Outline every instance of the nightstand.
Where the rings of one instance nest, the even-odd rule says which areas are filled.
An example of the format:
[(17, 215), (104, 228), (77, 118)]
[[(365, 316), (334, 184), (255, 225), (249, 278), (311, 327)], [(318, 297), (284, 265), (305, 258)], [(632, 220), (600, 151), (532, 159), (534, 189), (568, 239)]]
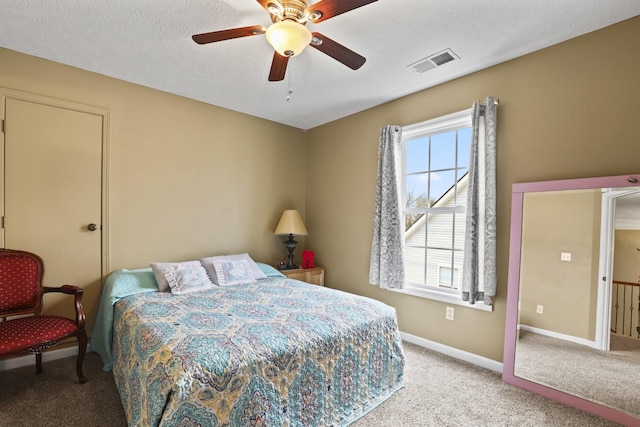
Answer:
[(301, 269), (281, 270), (279, 271), (288, 278), (297, 280), (320, 286), (324, 286), (324, 267), (313, 267), (315, 268)]

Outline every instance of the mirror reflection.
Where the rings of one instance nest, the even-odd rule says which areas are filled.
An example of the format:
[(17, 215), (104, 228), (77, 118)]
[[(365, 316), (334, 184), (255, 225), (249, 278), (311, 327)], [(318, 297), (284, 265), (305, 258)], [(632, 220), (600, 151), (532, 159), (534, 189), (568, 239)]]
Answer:
[(640, 418), (640, 320), (638, 315), (640, 305), (640, 187), (628, 187), (529, 192), (523, 194), (520, 254), (520, 273), (514, 370), (515, 376), (603, 405)]

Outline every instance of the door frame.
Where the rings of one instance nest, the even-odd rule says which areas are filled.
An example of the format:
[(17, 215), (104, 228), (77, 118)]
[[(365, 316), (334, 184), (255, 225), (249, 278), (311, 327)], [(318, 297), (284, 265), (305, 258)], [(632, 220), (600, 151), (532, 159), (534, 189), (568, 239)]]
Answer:
[(610, 351), (611, 306), (614, 256), (615, 236), (616, 204), (618, 198), (631, 194), (640, 192), (638, 188), (605, 188), (602, 194), (599, 267), (596, 327), (595, 348), (605, 351)]
[[(102, 141), (101, 156), (102, 160), (101, 173), (101, 227), (100, 231), (101, 241), (100, 255), (101, 273), (101, 284), (110, 270), (109, 235), (109, 182), (110, 110), (100, 107), (75, 102), (17, 90), (0, 86), (0, 117), (4, 123), (6, 116), (6, 99), (15, 99), (94, 115), (102, 117)], [(4, 129), (0, 129), (0, 212), (4, 215), (5, 211), (4, 198), (5, 133)], [(4, 247), (5, 240), (4, 227), (0, 228), (0, 246)]]

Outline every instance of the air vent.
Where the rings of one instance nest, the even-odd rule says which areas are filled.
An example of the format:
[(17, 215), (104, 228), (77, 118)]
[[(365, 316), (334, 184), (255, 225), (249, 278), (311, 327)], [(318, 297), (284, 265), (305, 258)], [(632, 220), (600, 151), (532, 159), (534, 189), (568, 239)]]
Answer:
[(436, 53), (426, 58), (420, 60), (408, 66), (414, 68), (415, 71), (419, 73), (423, 73), (438, 66), (440, 66), (460, 58), (450, 49), (446, 49), (446, 50)]

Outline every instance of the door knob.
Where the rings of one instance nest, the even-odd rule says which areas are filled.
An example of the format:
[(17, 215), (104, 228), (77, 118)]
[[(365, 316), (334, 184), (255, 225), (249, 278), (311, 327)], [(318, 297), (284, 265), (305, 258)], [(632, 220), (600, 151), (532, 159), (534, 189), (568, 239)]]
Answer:
[(96, 231), (98, 227), (95, 223), (90, 223), (87, 227), (89, 231)]

